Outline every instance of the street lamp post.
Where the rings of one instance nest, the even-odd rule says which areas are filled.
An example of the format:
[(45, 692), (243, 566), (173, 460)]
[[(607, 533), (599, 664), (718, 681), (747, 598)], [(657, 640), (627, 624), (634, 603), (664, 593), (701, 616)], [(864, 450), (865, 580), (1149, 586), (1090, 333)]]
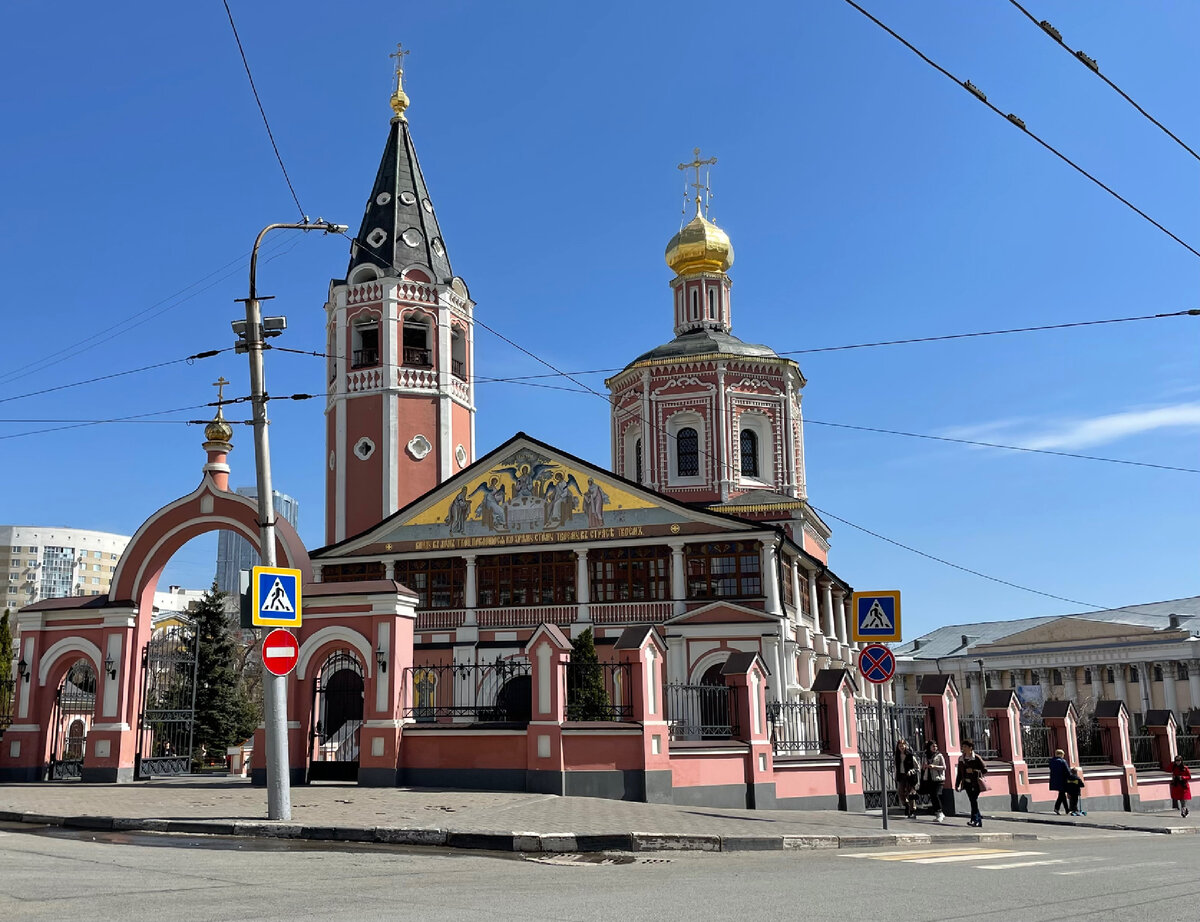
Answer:
[[(258, 234), (252, 250), (249, 278), (249, 295), (245, 302), (244, 342), (239, 344), (239, 351), (244, 347), (249, 357), (253, 420), (261, 565), (269, 567), (276, 566), (275, 526), (263, 358), (264, 340), (263, 320), (256, 285), (257, 254), (260, 244), (267, 233), (275, 229), (320, 230), (326, 233), (344, 233), (348, 227), (324, 221), (309, 222), (306, 217), (304, 223), (279, 223), (268, 225)], [(289, 756), (287, 746), (286, 677), (264, 674), (264, 719), (266, 743), (266, 777), (268, 792), (268, 818), (274, 820), (291, 820)], [(280, 332), (285, 324), (278, 323), (274, 332)]]

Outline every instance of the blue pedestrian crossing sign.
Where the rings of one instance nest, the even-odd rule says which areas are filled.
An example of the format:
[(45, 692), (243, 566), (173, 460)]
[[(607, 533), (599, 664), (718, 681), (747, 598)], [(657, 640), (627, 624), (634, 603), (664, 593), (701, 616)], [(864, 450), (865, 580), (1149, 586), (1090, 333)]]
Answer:
[(852, 640), (856, 642), (901, 642), (900, 593), (897, 589), (868, 592), (853, 592), (852, 597), (852, 607), (855, 615), (852, 630)]
[(301, 571), (293, 569), (275, 567), (255, 566), (252, 575), (252, 623), (256, 626), (281, 627), (299, 627), (302, 621)]

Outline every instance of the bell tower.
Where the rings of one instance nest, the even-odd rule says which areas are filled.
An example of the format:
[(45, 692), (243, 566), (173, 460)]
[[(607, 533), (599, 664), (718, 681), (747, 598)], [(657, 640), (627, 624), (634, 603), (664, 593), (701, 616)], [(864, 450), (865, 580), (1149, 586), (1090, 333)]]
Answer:
[(326, 305), (327, 402), (326, 411), (326, 542), (334, 543), (368, 529), (474, 461), (473, 304), (465, 283), (453, 271), (432, 200), (419, 164), (406, 115), (410, 100), (402, 85), (404, 50), (397, 46), (390, 132), (358, 234), (353, 242), (345, 280), (332, 280)]

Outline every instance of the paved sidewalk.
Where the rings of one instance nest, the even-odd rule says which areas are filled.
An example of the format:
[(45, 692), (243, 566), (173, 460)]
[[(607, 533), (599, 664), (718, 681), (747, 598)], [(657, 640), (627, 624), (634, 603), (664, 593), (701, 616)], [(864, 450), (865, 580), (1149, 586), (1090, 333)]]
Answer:
[(803, 848), (850, 848), (932, 843), (1008, 841), (1041, 837), (1073, 837), (1099, 828), (1147, 832), (1195, 831), (1176, 815), (1095, 814), (1082, 818), (1019, 814), (991, 815), (983, 832), (965, 826), (965, 817), (951, 817), (943, 824), (892, 816), (888, 834), (882, 832), (879, 815), (829, 811), (753, 810), (647, 804), (590, 798), (514, 793), (404, 788), (362, 788), (355, 785), (321, 784), (292, 788), (293, 819), (285, 824), (266, 821), (266, 791), (238, 778), (167, 779), (128, 785), (32, 784), (0, 786), (0, 819), (81, 827), (381, 842), (522, 851), (573, 851), (686, 849), (725, 850)]

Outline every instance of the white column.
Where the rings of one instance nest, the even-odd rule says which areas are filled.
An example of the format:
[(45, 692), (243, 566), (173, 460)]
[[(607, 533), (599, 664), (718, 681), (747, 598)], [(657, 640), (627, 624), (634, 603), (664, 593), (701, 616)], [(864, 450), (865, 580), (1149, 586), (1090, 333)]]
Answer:
[(590, 580), (588, 570), (588, 548), (575, 549), (577, 560), (576, 585), (577, 615), (575, 620), (582, 622), (591, 622), (589, 603), (590, 599)]
[(855, 613), (853, 609), (853, 600), (851, 595), (843, 595), (843, 621), (845, 625), (847, 641), (853, 651), (861, 648), (862, 644), (856, 643), (851, 639), (853, 633), (851, 629), (854, 625)]
[(1128, 694), (1128, 688), (1126, 678), (1126, 668), (1125, 664), (1116, 664), (1114, 667), (1114, 690), (1115, 698), (1126, 703), (1127, 709), (1130, 704)]
[(1064, 696), (1067, 701), (1076, 702), (1078, 695), (1078, 687), (1076, 679), (1076, 667), (1072, 665), (1064, 666), (1062, 670), (1064, 685)]
[(843, 646), (848, 646), (848, 638), (845, 607), (844, 603), (845, 599), (844, 594), (840, 587), (836, 587), (832, 590), (834, 614), (834, 620), (837, 633), (837, 639)]
[(1103, 666), (1095, 665), (1091, 667), (1093, 704), (1103, 699), (1104, 695), (1103, 678)]
[(684, 542), (669, 542), (671, 553), (671, 594), (674, 601), (674, 611), (676, 615), (684, 613), (686, 606), (687, 591), (685, 575), (684, 556)]
[(1194, 710), (1200, 708), (1200, 660), (1190, 660), (1188, 663), (1188, 675), (1190, 698), (1189, 707)]
[(1144, 718), (1145, 714), (1152, 706), (1151, 681), (1151, 671), (1154, 664), (1147, 662), (1138, 664), (1140, 698), (1141, 700), (1141, 712)]
[[(809, 616), (815, 630), (820, 631), (821, 625), (819, 601), (816, 570), (809, 570), (806, 575), (809, 593)], [(1200, 704), (1195, 705), (1200, 707)]]
[(717, 369), (717, 416), (712, 427), (712, 457), (714, 461), (715, 484), (722, 502), (728, 501), (732, 477), (731, 462), (731, 446), (733, 440), (727, 430), (728, 426), (727, 415), (729, 411), (725, 383), (725, 363), (719, 363)]
[(765, 540), (761, 545), (761, 552), (765, 602), (765, 609), (768, 614), (777, 615), (782, 615), (783, 611), (780, 599), (778, 562), (776, 545)]
[(980, 684), (983, 680), (982, 676), (976, 673), (971, 675), (971, 700), (972, 714), (977, 716), (984, 714), (983, 705), (983, 690)]
[(464, 620), (464, 625), (472, 625), (477, 624), (476, 610), (477, 600), (476, 565), (477, 556), (473, 554), (464, 554), (465, 566), (464, 599), (466, 610)]
[(821, 594), (821, 621), (826, 639), (836, 641), (837, 637), (834, 619), (831, 588), (832, 584), (826, 579), (820, 586)]
[(897, 673), (892, 682), (893, 689), (894, 701), (899, 706), (904, 706), (906, 701), (906, 696), (904, 684), (907, 678), (906, 674)]
[(798, 561), (794, 558), (790, 562), (788, 572), (784, 577), (791, 580), (793, 601), (794, 619), (797, 623), (802, 622), (802, 597), (800, 585)]
[(1173, 660), (1163, 663), (1164, 689), (1164, 707), (1178, 716), (1179, 711), (1176, 690), (1176, 664)]

